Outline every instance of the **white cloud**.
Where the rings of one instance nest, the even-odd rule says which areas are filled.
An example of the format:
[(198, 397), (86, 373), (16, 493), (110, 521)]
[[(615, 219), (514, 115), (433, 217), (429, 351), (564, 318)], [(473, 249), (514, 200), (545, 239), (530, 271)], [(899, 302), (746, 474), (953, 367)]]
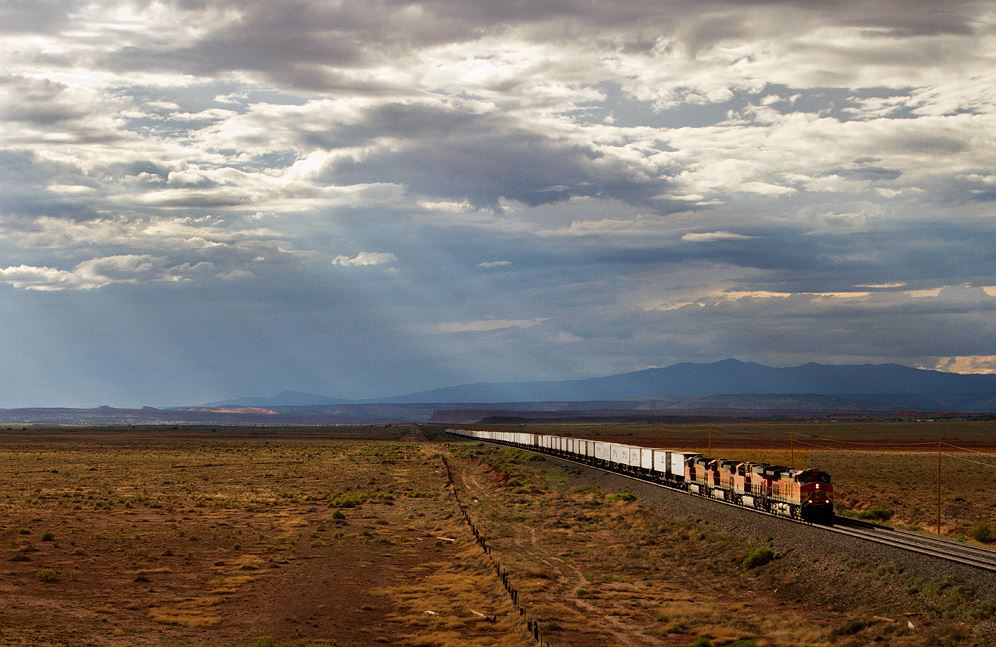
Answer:
[(971, 355), (967, 356), (960, 356), (944, 357), (938, 358), (936, 363), (932, 368), (942, 371), (969, 374), (996, 374), (996, 355)]
[(504, 267), (512, 265), (512, 262), (507, 260), (499, 260), (495, 261), (485, 261), (478, 264), (478, 267), (485, 268), (491, 268)]
[(0, 268), (0, 281), (21, 289), (39, 291), (82, 290), (94, 289), (117, 283), (135, 283), (147, 281), (187, 281), (214, 271), (215, 267), (211, 262), (186, 263), (169, 266), (167, 257), (146, 255), (119, 255), (91, 259), (81, 262), (71, 271), (48, 267), (23, 265)]
[(351, 257), (340, 255), (332, 259), (331, 263), (335, 266), (347, 267), (376, 266), (391, 263), (397, 260), (396, 256), (392, 253), (386, 252), (371, 252), (361, 251), (356, 256)]
[(716, 231), (712, 232), (704, 232), (698, 233), (690, 232), (683, 235), (681, 239), (686, 241), (701, 242), (726, 241), (733, 240), (745, 240), (755, 238), (752, 236), (723, 231)]
[(878, 289), (892, 289), (904, 287), (907, 283), (903, 282), (885, 282), (884, 283), (858, 284), (853, 286), (857, 288)]
[(475, 332), (491, 332), (499, 330), (534, 327), (548, 320), (547, 318), (537, 318), (533, 319), (512, 320), (504, 319), (483, 319), (459, 322), (443, 322), (426, 327), (424, 330), (429, 333), (438, 334)]

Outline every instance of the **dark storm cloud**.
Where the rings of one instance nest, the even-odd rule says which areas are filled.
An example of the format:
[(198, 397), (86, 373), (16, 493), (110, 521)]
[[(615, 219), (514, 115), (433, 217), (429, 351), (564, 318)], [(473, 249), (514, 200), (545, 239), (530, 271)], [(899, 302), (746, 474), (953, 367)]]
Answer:
[[(779, 353), (804, 355), (815, 351), (830, 356), (868, 356), (912, 358), (926, 356), (951, 356), (978, 353), (978, 342), (990, 349), (996, 344), (996, 299), (976, 289), (972, 294), (941, 294), (936, 297), (878, 302), (847, 299), (817, 298), (801, 295), (785, 298), (748, 298), (720, 301), (704, 307), (693, 305), (659, 315), (660, 323), (676, 334), (690, 336), (705, 330), (719, 354), (733, 354), (742, 348), (753, 348), (754, 352), (774, 355)], [(737, 326), (725, 325), (732, 318), (738, 322)]]
[[(582, 0), (563, 0), (556, 2), (491, 2), (487, 0), (379, 1), (330, 3), (315, 1), (281, 2), (220, 0), (200, 2), (180, 1), (172, 4), (184, 11), (186, 20), (216, 20), (223, 10), (239, 12), (239, 20), (222, 22), (192, 44), (176, 47), (152, 42), (125, 46), (104, 58), (105, 64), (116, 69), (170, 70), (205, 76), (238, 69), (259, 72), (280, 83), (308, 89), (370, 93), (388, 91), (390, 84), (362, 81), (342, 74), (335, 68), (356, 69), (386, 62), (424, 47), (470, 41), (516, 29), (535, 42), (559, 42), (592, 39), (601, 46), (624, 51), (648, 51), (669, 37), (678, 40), (691, 55), (726, 40), (741, 40), (772, 29), (757, 27), (789, 12), (790, 21), (781, 23), (780, 29), (809, 29), (816, 25), (860, 26), (897, 37), (972, 33), (972, 20), (986, 5), (978, 2), (951, 2), (938, 9), (936, 3), (891, 1), (872, 3), (855, 0), (831, 5), (803, 0), (740, 2), (661, 2), (593, 3)], [(858, 60), (882, 56), (882, 50), (841, 52)], [(897, 63), (913, 65), (908, 54), (895, 53)], [(754, 11), (764, 14), (751, 21)]]
[(69, 24), (71, 14), (79, 9), (86, 3), (82, 0), (5, 0), (0, 6), (0, 33), (52, 33)]
[[(594, 148), (526, 129), (508, 117), (424, 106), (395, 104), (378, 107), (366, 112), (361, 121), (324, 132), (304, 134), (306, 144), (331, 148), (354, 146), (378, 138), (397, 138), (401, 142), (363, 157), (337, 161), (325, 170), (322, 179), (335, 184), (346, 184), (385, 181), (403, 184), (412, 194), (440, 198), (466, 200), (476, 207), (496, 209), (503, 198), (534, 206), (584, 196), (612, 197), (635, 204), (651, 205), (650, 197), (665, 191), (667, 180)], [(658, 201), (656, 208), (666, 208)]]
[(0, 90), (5, 94), (5, 99), (0, 105), (0, 121), (20, 122), (38, 126), (51, 126), (79, 119), (87, 114), (85, 108), (71, 103), (64, 98), (65, 85), (45, 80), (34, 80), (23, 77), (7, 75), (0, 77)]
[[(344, 1), (141, 0), (131, 3), (0, 3), (0, 49), (7, 57), (0, 86), (0, 354), (9, 370), (0, 379), (1, 407), (46, 393), (45, 403), (173, 404), (289, 389), (366, 397), (486, 379), (561, 378), (728, 356), (778, 363), (895, 359), (931, 364), (943, 355), (990, 355), (994, 344), (996, 257), (990, 200), (996, 199), (992, 140), (991, 3), (757, 1), (495, 2), (482, 0)], [(125, 385), (122, 374), (147, 376)]]
[(42, 159), (30, 151), (0, 149), (0, 216), (7, 216), (11, 223), (29, 226), (32, 218), (38, 216), (55, 216), (82, 219), (93, 217), (96, 213), (94, 206), (85, 201), (71, 199), (46, 189), (53, 184), (70, 184), (87, 188), (93, 185), (92, 181), (79, 172), (79, 168)]

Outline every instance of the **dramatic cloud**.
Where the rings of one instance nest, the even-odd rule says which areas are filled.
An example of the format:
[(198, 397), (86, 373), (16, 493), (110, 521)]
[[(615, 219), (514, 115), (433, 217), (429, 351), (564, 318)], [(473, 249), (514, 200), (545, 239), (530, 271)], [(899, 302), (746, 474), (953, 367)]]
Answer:
[[(47, 0), (0, 3), (0, 310), (6, 322), (0, 345), (10, 377), (0, 383), (0, 406), (29, 402), (168, 404), (287, 389), (370, 396), (476, 380), (581, 376), (725, 356), (787, 364), (811, 361), (894, 361), (961, 371), (989, 370), (993, 347), (996, 218), (996, 14), (986, 2), (719, 1), (501, 3), (482, 0), (290, 2), (216, 0), (145, 2)], [(120, 368), (140, 349), (154, 350), (159, 384), (122, 383)], [(72, 323), (87, 326), (85, 350)]]
[(933, 368), (937, 370), (962, 373), (985, 374), (996, 374), (996, 355), (974, 355), (970, 356), (961, 356), (940, 358), (933, 367), (923, 367), (926, 368)]
[(143, 255), (122, 255), (87, 260), (79, 263), (72, 271), (24, 265), (0, 268), (0, 281), (21, 289), (44, 291), (75, 289), (81, 290), (98, 288), (117, 283), (135, 283), (145, 281), (184, 281), (214, 270), (214, 263), (205, 262), (167, 266), (168, 258)]

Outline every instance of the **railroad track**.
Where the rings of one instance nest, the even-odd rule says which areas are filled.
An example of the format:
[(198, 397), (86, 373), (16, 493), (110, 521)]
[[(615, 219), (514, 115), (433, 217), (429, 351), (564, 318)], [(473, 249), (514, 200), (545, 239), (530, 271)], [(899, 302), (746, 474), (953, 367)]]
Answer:
[[(563, 456), (509, 444), (519, 449), (553, 457), (560, 460), (611, 474), (716, 503), (794, 523), (801, 524), (826, 531), (933, 557), (990, 572), (996, 574), (996, 551), (984, 547), (967, 544), (934, 536), (930, 536), (839, 516), (835, 516), (835, 526), (817, 524), (739, 505), (718, 499), (697, 495), (685, 490), (636, 476), (604, 468)], [(471, 439), (475, 441), (501, 445), (505, 443), (481, 439)], [(467, 436), (456, 436), (467, 441)]]
[(910, 551), (933, 556), (996, 573), (996, 551), (985, 547), (963, 543), (936, 536), (925, 535), (881, 525), (858, 521), (845, 517), (837, 516), (832, 530), (841, 534), (846, 534), (877, 543), (893, 546)]

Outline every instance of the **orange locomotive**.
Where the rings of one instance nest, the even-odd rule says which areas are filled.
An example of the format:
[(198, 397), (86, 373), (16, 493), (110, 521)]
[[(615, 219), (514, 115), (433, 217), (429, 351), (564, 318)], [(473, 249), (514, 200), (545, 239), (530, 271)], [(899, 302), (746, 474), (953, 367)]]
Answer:
[(833, 489), (829, 473), (815, 469), (799, 469), (780, 466), (712, 458), (696, 455), (687, 459), (686, 466), (686, 481), (689, 491), (744, 506), (816, 523), (831, 524), (834, 518), (832, 497)]

